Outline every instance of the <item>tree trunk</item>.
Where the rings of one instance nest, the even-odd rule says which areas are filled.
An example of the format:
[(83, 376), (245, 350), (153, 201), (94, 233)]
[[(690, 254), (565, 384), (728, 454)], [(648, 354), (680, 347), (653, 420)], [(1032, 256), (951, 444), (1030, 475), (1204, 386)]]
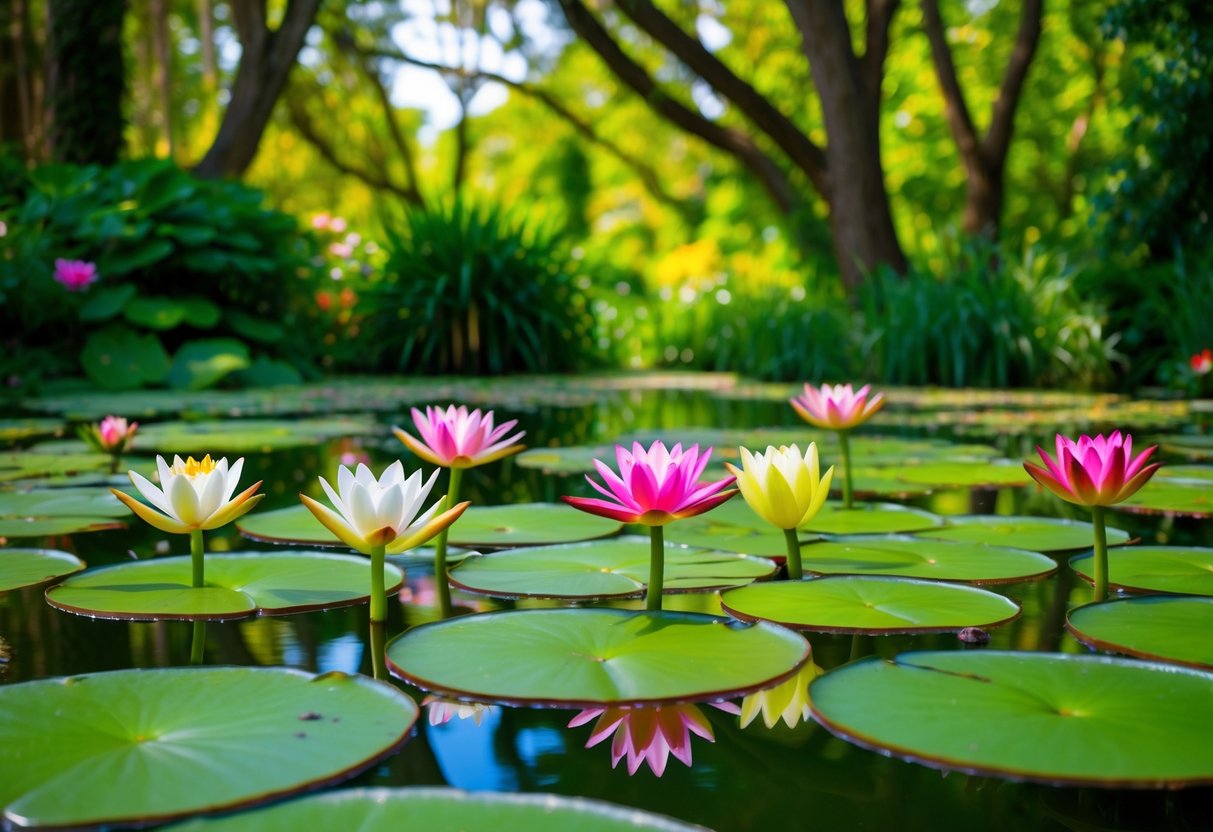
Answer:
[(153, 75), (154, 85), (158, 99), (157, 118), (162, 139), (158, 144), (157, 153), (165, 155), (171, 159), (175, 153), (172, 132), (171, 65), (171, 52), (169, 40), (167, 0), (151, 0), (149, 10), (153, 50), (155, 57)]
[(52, 115), (51, 145), (54, 159), (65, 162), (111, 164), (117, 161), (124, 146), (122, 104), (125, 82), (122, 46), (123, 20), (126, 10), (126, 0), (49, 0), (50, 44), (53, 84), (49, 96)]
[(322, 0), (290, 0), (281, 24), (275, 31), (267, 28), (265, 0), (233, 0), (230, 4), (243, 51), (231, 92), (230, 100), (214, 142), (194, 172), (203, 177), (240, 176), (254, 160), (262, 136), (303, 44), (305, 36), (315, 19)]

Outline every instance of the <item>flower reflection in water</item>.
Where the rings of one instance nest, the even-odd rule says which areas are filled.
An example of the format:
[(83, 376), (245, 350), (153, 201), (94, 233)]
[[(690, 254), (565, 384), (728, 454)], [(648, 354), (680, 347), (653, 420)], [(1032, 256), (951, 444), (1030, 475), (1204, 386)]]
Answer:
[(773, 728), (781, 718), (790, 729), (809, 720), (811, 714), (808, 687), (811, 681), (824, 671), (810, 660), (797, 674), (776, 686), (747, 696), (743, 700), (740, 711), (740, 725), (745, 729), (761, 712), (763, 721), (768, 729)]
[(478, 703), (466, 702), (429, 695), (422, 700), (422, 707), (426, 709), (428, 721), (431, 726), (444, 725), (457, 716), (460, 720), (472, 719), (477, 726), (481, 725), (485, 715), (497, 707)]
[[(582, 710), (569, 723), (570, 728), (583, 725), (597, 718), (586, 748), (593, 747), (614, 733), (611, 750), (613, 768), (626, 756), (628, 773), (634, 775), (644, 761), (656, 776), (662, 776), (670, 754), (687, 766), (692, 764), (691, 735), (695, 735), (714, 743), (713, 729), (700, 708), (690, 704), (674, 705), (630, 708), (618, 707), (599, 707)], [(740, 712), (733, 702), (710, 703), (721, 710), (735, 714)]]

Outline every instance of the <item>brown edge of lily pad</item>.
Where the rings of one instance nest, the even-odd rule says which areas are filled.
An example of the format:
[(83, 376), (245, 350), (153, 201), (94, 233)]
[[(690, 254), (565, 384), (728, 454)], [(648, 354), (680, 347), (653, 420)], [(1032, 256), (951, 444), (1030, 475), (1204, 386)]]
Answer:
[[(722, 592), (721, 599), (722, 610), (738, 620), (746, 622), (770, 622), (796, 631), (843, 635), (861, 635), (880, 636), (929, 634), (958, 632), (968, 627), (974, 626), (991, 629), (1005, 625), (1019, 618), (1022, 614), (1022, 605), (1017, 599), (1002, 595), (1017, 608), (1010, 617), (987, 623), (977, 622), (954, 626), (899, 628), (863, 628), (829, 627), (784, 621), (741, 613), (728, 606)], [(814, 580), (830, 580), (838, 578), (885, 579), (903, 582), (933, 584), (956, 585), (958, 582), (946, 582), (927, 579), (877, 575), (828, 575)], [(967, 583), (958, 586), (969, 586)]]
[[(807, 574), (819, 577), (846, 576), (851, 577), (891, 577), (932, 581), (940, 583), (965, 584), (978, 587), (995, 586), (1038, 581), (1051, 577), (1059, 571), (1060, 565), (1056, 560), (1043, 553), (1014, 547), (992, 546), (988, 544), (969, 544), (991, 546), (991, 548), (1010, 549), (1044, 557), (1052, 562), (1052, 567), (1042, 572), (1019, 576), (1000, 578), (988, 578), (966, 579), (928, 577), (879, 572), (820, 572), (805, 564), (803, 571)], [(854, 540), (860, 535), (839, 535), (832, 537), (837, 539), (826, 538), (821, 541), (825, 543), (846, 544), (849, 537), (851, 543), (862, 542)], [(952, 543), (953, 542), (924, 538), (914, 538), (920, 542)], [(883, 537), (880, 535), (866, 535), (862, 537)], [(802, 561), (805, 559), (802, 546)], [(964, 545), (958, 541), (956, 545)], [(907, 534), (902, 537), (912, 537)]]
[[(1207, 663), (1196, 662), (1144, 651), (1122, 644), (1093, 637), (1078, 628), (1071, 621), (1072, 614), (1095, 604), (1087, 604), (1068, 611), (1066, 617), (1066, 629), (1081, 643), (1090, 648), (1107, 652), (1200, 670), (1209, 671), (1213, 670), (1213, 662)], [(1209, 596), (1179, 595), (1167, 594), (1163, 598), (1199, 600)], [(1128, 602), (1144, 596), (1136, 596), (1128, 598), (1121, 598), (1097, 603), (1106, 604)], [(1209, 603), (1213, 606), (1213, 598), (1209, 598)]]
[[(236, 666), (242, 669), (272, 670), (310, 677), (313, 682), (335, 676), (351, 679), (357, 684), (370, 684), (387, 689), (413, 703), (413, 713), (400, 736), (387, 747), (350, 767), (318, 780), (310, 781), (301, 785), (232, 802), (190, 809), (182, 812), (124, 818), (109, 818), (89, 821), (85, 826), (100, 828), (115, 825), (138, 828), (156, 825), (194, 816), (244, 810), (284, 798), (322, 789), (345, 781), (365, 771), (398, 752), (409, 740), (421, 713), (420, 707), (406, 694), (390, 685), (362, 676), (333, 671), (315, 675), (291, 668), (250, 668), (246, 666)], [(0, 817), (23, 827), (28, 825), (25, 818), (10, 815), (6, 809)], [(80, 829), (80, 824), (42, 825), (39, 829)], [(207, 666), (205, 670), (213, 670), (223, 666)], [(172, 668), (176, 670), (187, 670), (191, 668)]]
[[(1108, 586), (1110, 591), (1123, 592), (1138, 596), (1145, 595), (1163, 595), (1179, 597), (1208, 598), (1213, 596), (1206, 593), (1196, 592), (1185, 592), (1178, 590), (1168, 590), (1123, 584), (1113, 581), (1109, 578)], [(1083, 581), (1089, 585), (1094, 586), (1094, 580), (1091, 575), (1075, 566), (1074, 561), (1088, 556), (1084, 553), (1075, 555), (1068, 559), (1068, 564), (1074, 573)]]
[[(191, 615), (167, 613), (125, 613), (117, 611), (103, 611), (66, 604), (52, 599), (51, 594), (61, 583), (56, 583), (45, 590), (44, 597), (48, 605), (61, 611), (93, 619), (145, 622), (150, 621), (172, 621), (215, 622), (243, 620), (261, 617), (276, 617), (311, 612), (332, 610), (361, 605), (369, 602), (370, 593), (328, 603), (299, 605), (268, 610), (258, 607), (245, 611), (223, 612)], [(405, 584), (404, 570), (392, 564), (385, 564), (398, 569), (401, 580), (385, 584), (385, 592), (389, 594), (396, 592)], [(130, 564), (115, 564), (110, 566), (100, 567), (97, 571), (123, 566)], [(223, 557), (217, 554), (210, 557)]]
[[(605, 700), (552, 699), (519, 697), (492, 697), (474, 691), (445, 687), (423, 677), (408, 673), (398, 666), (389, 654), (385, 657), (389, 673), (414, 687), (449, 698), (483, 704), (522, 707), (560, 709), (586, 709), (608, 705), (618, 707), (647, 707), (718, 702), (741, 697), (774, 687), (795, 676), (812, 659), (812, 649), (808, 639), (804, 639), (804, 650), (800, 659), (790, 670), (757, 684), (736, 689), (729, 689), (702, 694), (664, 698)], [(720, 623), (732, 627), (775, 626), (762, 622), (750, 623), (697, 613), (665, 611), (659, 613), (603, 608), (599, 612), (607, 611), (628, 615), (672, 615)], [(456, 619), (423, 623), (396, 638), (401, 638), (419, 629), (438, 626)]]
[[(33, 549), (18, 547), (14, 547), (11, 551), (35, 552), (57, 556), (64, 555), (75, 560), (78, 565), (75, 569), (69, 571), (47, 576), (35, 581), (6, 589), (0, 586), (0, 598), (11, 592), (16, 592), (41, 587), (78, 573), (87, 568), (87, 563), (82, 559), (72, 553), (51, 549)], [(63, 559), (55, 556), (56, 561)], [(1, 554), (7, 550), (0, 550)]]
[[(1189, 787), (1213, 785), (1213, 774), (1206, 778), (1171, 780), (1122, 779), (1118, 780), (1043, 775), (992, 766), (979, 766), (947, 758), (929, 756), (904, 747), (885, 744), (865, 735), (851, 731), (825, 718), (813, 702), (811, 681), (809, 693), (811, 716), (833, 735), (856, 746), (883, 756), (902, 760), (946, 772), (954, 771), (973, 776), (992, 776), (1015, 782), (1035, 783), (1052, 786), (1122, 789), (1161, 789), (1176, 790)], [(873, 659), (893, 664), (897, 663), (895, 659)]]

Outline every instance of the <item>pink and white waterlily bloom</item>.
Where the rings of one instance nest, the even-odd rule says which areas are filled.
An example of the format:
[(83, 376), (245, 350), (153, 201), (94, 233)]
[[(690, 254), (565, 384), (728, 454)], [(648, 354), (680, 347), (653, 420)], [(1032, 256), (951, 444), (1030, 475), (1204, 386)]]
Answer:
[(129, 422), (124, 418), (110, 415), (104, 418), (97, 427), (96, 435), (102, 449), (108, 452), (120, 452), (128, 449), (138, 428), (138, 422)]
[(818, 388), (806, 383), (803, 394), (790, 400), (793, 407), (804, 420), (819, 428), (834, 430), (849, 430), (869, 420), (884, 404), (883, 393), (878, 393), (869, 399), (870, 385), (865, 385), (855, 392), (850, 383), (835, 385), (823, 384)]
[(255, 494), (262, 482), (257, 482), (239, 494), (235, 494), (244, 459), (239, 459), (230, 468), (225, 457), (216, 462), (208, 454), (200, 461), (190, 457), (183, 461), (178, 455), (170, 467), (160, 455), (156, 458), (160, 488), (135, 471), (129, 471), (129, 477), (141, 495), (151, 503), (151, 507), (116, 489), (111, 489), (112, 493), (140, 517), (154, 527), (168, 533), (182, 534), (219, 528), (247, 513), (263, 498), (264, 494)]
[(462, 701), (427, 695), (422, 701), (421, 706), (426, 709), (428, 722), (432, 727), (447, 724), (453, 717), (461, 720), (472, 719), (477, 726), (481, 725), (485, 715), (495, 709), (497, 706)]
[(1037, 482), (1065, 501), (1083, 506), (1109, 506), (1119, 503), (1135, 494), (1161, 466), (1157, 463), (1145, 464), (1158, 446), (1151, 446), (1133, 458), (1131, 435), (1116, 431), (1109, 435), (1081, 436), (1076, 442), (1058, 433), (1056, 437), (1056, 460), (1040, 448), (1036, 448), (1046, 467), (1024, 462), (1025, 471)]
[(339, 465), (336, 490), (322, 476), (319, 483), (333, 505), (333, 510), (306, 495), (300, 495), (301, 500), (317, 519), (346, 545), (370, 556), (377, 547), (383, 547), (387, 554), (397, 554), (427, 542), (459, 517), (469, 504), (465, 502), (439, 514), (440, 498), (423, 512), (421, 508), (429, 495), (439, 472), (437, 468), (424, 483), (419, 469), (405, 479), (402, 463), (398, 460), (387, 467), (378, 479), (365, 464), (359, 464), (354, 472)]
[(393, 428), (394, 433), (407, 447), (424, 460), (443, 467), (460, 469), (474, 467), (495, 461), (523, 450), (524, 446), (517, 444), (525, 434), (524, 430), (507, 436), (517, 423), (514, 419), (494, 427), (494, 411), (468, 410), (466, 406), (451, 405), (445, 409), (427, 406), (425, 414), (414, 407), (411, 412), (420, 440), (397, 426)]
[(694, 445), (684, 451), (680, 443), (668, 450), (661, 441), (656, 441), (647, 450), (636, 442), (630, 451), (622, 445), (615, 446), (619, 474), (598, 459), (593, 463), (605, 482), (605, 487), (587, 475), (589, 484), (607, 499), (561, 496), (564, 501), (583, 511), (623, 522), (658, 526), (706, 512), (733, 497), (738, 490), (724, 490), (737, 479), (732, 476), (702, 485), (699, 481), (711, 457), (711, 447), (700, 456), (699, 445)]
[[(670, 754), (687, 766), (692, 765), (691, 734), (714, 743), (714, 732), (702, 711), (692, 703), (674, 705), (630, 708), (600, 707), (582, 710), (569, 723), (569, 728), (582, 726), (597, 717), (596, 723), (585, 747), (593, 747), (614, 733), (611, 749), (613, 769), (626, 756), (628, 773), (634, 775), (643, 761), (657, 777), (663, 776)], [(735, 705), (725, 702), (714, 706), (731, 713), (739, 713)]]

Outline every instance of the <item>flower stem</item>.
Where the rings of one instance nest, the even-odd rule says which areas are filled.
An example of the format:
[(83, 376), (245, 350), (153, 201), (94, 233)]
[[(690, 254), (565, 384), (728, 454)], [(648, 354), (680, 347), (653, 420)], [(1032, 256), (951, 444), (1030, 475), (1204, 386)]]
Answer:
[(190, 543), (192, 570), (192, 587), (200, 588), (205, 586), (204, 571), (204, 548), (203, 533), (201, 529), (193, 529), (190, 533)]
[(851, 509), (853, 505), (852, 472), (848, 430), (838, 431), (844, 475), (843, 489), (844, 509)]
[(1105, 517), (1105, 510), (1103, 506), (1092, 506), (1092, 521), (1094, 528), (1094, 600), (1098, 602), (1106, 599), (1108, 595), (1108, 568)]
[(385, 657), (386, 627), (385, 622), (372, 620), (369, 626), (370, 647), (372, 659), (373, 678), (377, 680), (386, 680), (388, 676)]
[(800, 545), (796, 528), (783, 530), (787, 549), (787, 575), (790, 580), (799, 580), (803, 578)]
[(663, 527), (659, 525), (650, 526), (650, 573), (645, 598), (647, 611), (660, 611), (662, 607), (664, 560), (664, 540)]
[(190, 661), (191, 665), (201, 665), (203, 662), (206, 637), (206, 625), (204, 621), (194, 621), (191, 646), (191, 656)]
[[(452, 605), (447, 574), (447, 543), (449, 526), (441, 531), (435, 540), (435, 570), (434, 575), (441, 616), (446, 619), (452, 615)], [(452, 467), (450, 470), (448, 492), (439, 508), (439, 514), (458, 502), (462, 475), (462, 469)]]
[(112, 453), (110, 461), (110, 475), (112, 476), (117, 474), (121, 463), (121, 455), (117, 453)]
[(386, 619), (387, 613), (387, 606), (384, 575), (385, 546), (376, 546), (371, 549), (370, 559), (371, 566), (370, 621), (383, 623)]

